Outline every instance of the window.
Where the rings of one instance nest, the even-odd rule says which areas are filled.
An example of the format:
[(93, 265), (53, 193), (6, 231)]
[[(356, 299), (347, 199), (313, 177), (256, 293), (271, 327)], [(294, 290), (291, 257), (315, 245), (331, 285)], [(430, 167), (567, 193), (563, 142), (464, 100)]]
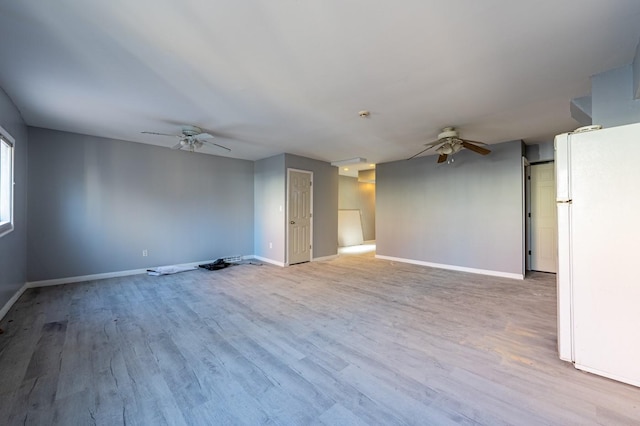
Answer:
[(0, 126), (0, 236), (1, 236), (13, 230), (13, 159), (14, 139)]

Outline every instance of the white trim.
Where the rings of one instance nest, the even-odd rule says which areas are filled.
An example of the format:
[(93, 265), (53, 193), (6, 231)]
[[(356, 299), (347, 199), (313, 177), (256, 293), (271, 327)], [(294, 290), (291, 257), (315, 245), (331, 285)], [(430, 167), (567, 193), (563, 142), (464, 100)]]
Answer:
[(15, 226), (14, 222), (15, 186), (15, 146), (16, 148), (15, 140), (7, 130), (0, 126), (0, 143), (3, 139), (10, 147), (10, 168), (9, 173), (11, 181), (10, 180), (9, 201), (9, 219), (0, 223), (0, 237), (3, 237), (13, 231)]
[(375, 254), (375, 258), (380, 259), (394, 261), (442, 269), (486, 275), (519, 280), (524, 280), (524, 275), (520, 274), (480, 269), (464, 267), (453, 265), (440, 264), (436, 263), (407, 259), (393, 257)]
[(337, 253), (336, 255), (332, 255), (320, 257), (314, 258), (311, 260), (312, 262), (321, 261), (332, 260), (338, 258), (339, 256)]
[(282, 267), (288, 266), (283, 262), (281, 262), (274, 260), (270, 259), (259, 256), (253, 256), (254, 259), (270, 264), (271, 264)]
[(121, 271), (105, 273), (71, 277), (52, 279), (47, 280), (33, 281), (27, 283), (29, 288), (52, 286), (64, 284), (81, 282), (99, 280), (103, 279), (127, 276), (141, 274), (147, 272), (147, 269), (137, 269), (133, 270)]
[(28, 283), (25, 283), (5, 304), (0, 310), (0, 319), (1, 321), (8, 312), (21, 296), (29, 287)]
[[(46, 280), (28, 282), (27, 284), (28, 288), (33, 288), (60, 285), (64, 284), (98, 280), (128, 276), (146, 273), (149, 269), (154, 269), (160, 266), (151, 266), (147, 268), (113, 272), (87, 275)], [(212, 263), (215, 260), (204, 260), (202, 261), (178, 264), (173, 266), (197, 267), (202, 264)], [(251, 256), (243, 257), (243, 259), (247, 258), (251, 258)]]

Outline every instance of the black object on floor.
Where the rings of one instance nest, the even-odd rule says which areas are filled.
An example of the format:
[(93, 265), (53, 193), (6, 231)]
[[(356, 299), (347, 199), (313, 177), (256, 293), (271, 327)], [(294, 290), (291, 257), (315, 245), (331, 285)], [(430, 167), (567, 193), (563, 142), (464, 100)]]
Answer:
[(201, 268), (206, 269), (211, 271), (225, 268), (231, 265), (231, 263), (226, 262), (222, 259), (218, 259), (211, 263), (200, 265), (198, 266)]

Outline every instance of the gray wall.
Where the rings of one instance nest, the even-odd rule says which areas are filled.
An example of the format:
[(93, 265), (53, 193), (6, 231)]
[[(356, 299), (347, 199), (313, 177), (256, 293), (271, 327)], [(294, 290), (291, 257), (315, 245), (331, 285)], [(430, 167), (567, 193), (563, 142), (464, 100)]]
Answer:
[[(338, 172), (336, 168), (325, 162), (289, 154), (281, 154), (276, 156), (261, 160), (255, 162), (255, 226), (254, 251), (256, 255), (282, 264), (286, 263), (286, 181), (288, 168), (310, 171), (314, 173), (313, 182), (313, 258), (323, 257), (337, 254), (337, 221), (338, 199)], [(268, 247), (272, 242), (272, 248)]]
[(363, 230), (363, 236), (365, 241), (375, 240), (375, 184), (358, 182), (357, 178), (346, 176), (339, 176), (339, 196), (338, 209), (353, 209), (360, 210)]
[(605, 127), (611, 127), (640, 122), (640, 101), (634, 98), (634, 91), (633, 72), (632, 65), (630, 64), (623, 67), (602, 73), (592, 77), (592, 111), (593, 115), (592, 120), (593, 124), (599, 124)]
[(310, 171), (314, 172), (313, 181), (313, 258), (325, 257), (337, 254), (338, 204), (338, 169), (329, 163), (285, 153), (285, 167)]
[(285, 192), (286, 188), (285, 169), (285, 155), (281, 154), (276, 156), (261, 160), (255, 162), (254, 189), (254, 214), (255, 218), (254, 251), (255, 255), (264, 258), (283, 264), (285, 263), (285, 229), (286, 211)]
[(457, 154), (453, 164), (436, 164), (436, 156), (419, 157), (413, 160), (379, 164), (376, 168), (376, 230), (377, 254), (405, 259), (519, 275), (523, 273), (523, 198), (522, 157), (523, 149), (520, 141), (491, 145), (492, 153), (485, 157), (464, 150)]
[(27, 260), (27, 155), (27, 129), (18, 110), (4, 91), (0, 88), (0, 125), (15, 139), (14, 154), (14, 230), (0, 238), (0, 310), (9, 301), (26, 282)]
[[(96, 274), (213, 259), (223, 256), (253, 254), (253, 162), (173, 150), (155, 146), (29, 127), (29, 149), (28, 280), (35, 281)], [(142, 249), (148, 249), (148, 257), (142, 257)]]
[(531, 164), (536, 163), (544, 162), (553, 161), (555, 153), (554, 150), (554, 143), (552, 140), (551, 142), (539, 143), (541, 144), (526, 145), (525, 150), (525, 156)]

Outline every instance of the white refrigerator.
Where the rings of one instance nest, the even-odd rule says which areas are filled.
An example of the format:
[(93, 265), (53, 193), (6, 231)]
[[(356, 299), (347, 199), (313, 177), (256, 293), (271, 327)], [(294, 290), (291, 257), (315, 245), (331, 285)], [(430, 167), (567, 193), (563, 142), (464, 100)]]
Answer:
[(640, 387), (640, 123), (605, 129), (581, 131), (558, 135), (555, 139), (556, 192), (558, 227), (558, 271), (557, 275), (558, 309), (558, 346), (560, 358), (573, 363), (576, 368)]

